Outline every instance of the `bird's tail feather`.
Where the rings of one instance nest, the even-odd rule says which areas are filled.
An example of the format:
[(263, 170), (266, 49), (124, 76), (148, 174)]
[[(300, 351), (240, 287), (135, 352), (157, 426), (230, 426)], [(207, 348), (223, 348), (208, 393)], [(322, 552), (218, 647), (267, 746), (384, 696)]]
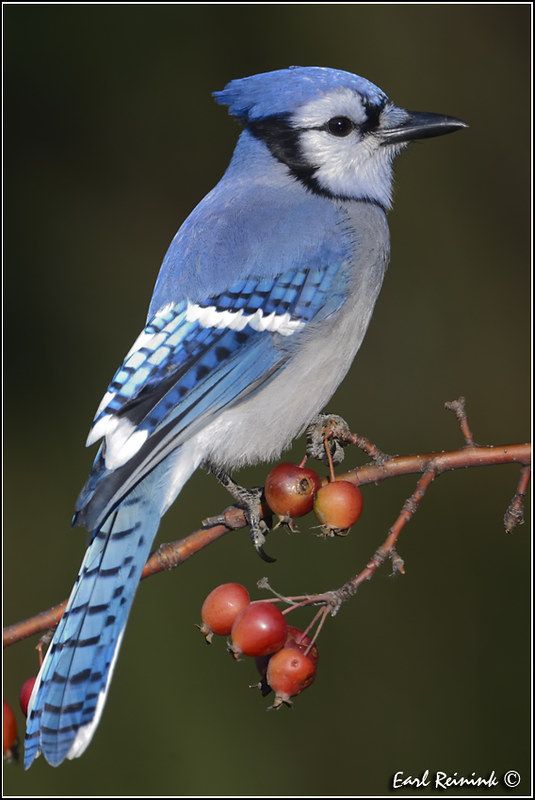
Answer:
[(90, 742), (100, 718), (127, 619), (142, 571), (160, 522), (160, 509), (143, 486), (144, 481), (112, 512), (94, 538), (87, 551), (64, 613), (43, 663), (30, 700), (25, 743), (25, 768), (29, 767), (40, 752), (52, 766), (57, 766), (66, 758), (74, 758), (82, 754)]

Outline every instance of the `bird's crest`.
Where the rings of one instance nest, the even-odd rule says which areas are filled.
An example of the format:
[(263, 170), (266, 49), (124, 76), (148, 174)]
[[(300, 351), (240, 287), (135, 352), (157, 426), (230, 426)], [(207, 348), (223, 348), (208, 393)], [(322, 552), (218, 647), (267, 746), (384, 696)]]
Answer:
[(372, 104), (384, 103), (386, 96), (382, 90), (369, 81), (357, 75), (345, 71), (322, 67), (294, 67), (255, 75), (230, 81), (223, 90), (214, 92), (213, 95), (219, 104), (228, 106), (229, 114), (250, 121), (265, 117), (293, 112), (301, 105), (317, 98), (323, 94), (341, 88), (348, 88), (359, 93), (366, 101)]

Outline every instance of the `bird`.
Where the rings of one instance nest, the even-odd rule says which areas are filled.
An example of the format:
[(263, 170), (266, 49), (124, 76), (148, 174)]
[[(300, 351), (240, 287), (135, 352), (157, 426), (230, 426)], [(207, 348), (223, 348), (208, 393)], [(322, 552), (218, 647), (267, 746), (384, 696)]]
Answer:
[(409, 111), (395, 104), (384, 91), (363, 77), (336, 68), (291, 67), (232, 80), (213, 96), (243, 127), (225, 174), (180, 226), (166, 253), (157, 278), (145, 326), (115, 374), (97, 410), (86, 445), (101, 442), (89, 476), (76, 502), (73, 524), (88, 529), (90, 542), (67, 604), (40, 669), (29, 704), (25, 742), (25, 768), (40, 754), (53, 766), (81, 755), (90, 743), (100, 720), (136, 589), (162, 517), (196, 469), (206, 466), (242, 499), (250, 514), (253, 542), (262, 556), (264, 531), (253, 518), (252, 505), (229, 476), (241, 466), (275, 460), (324, 408), (347, 372), (364, 338), (389, 261), (388, 213), (392, 205), (393, 160), (412, 141), (450, 133), (468, 126), (460, 119), (446, 115)]

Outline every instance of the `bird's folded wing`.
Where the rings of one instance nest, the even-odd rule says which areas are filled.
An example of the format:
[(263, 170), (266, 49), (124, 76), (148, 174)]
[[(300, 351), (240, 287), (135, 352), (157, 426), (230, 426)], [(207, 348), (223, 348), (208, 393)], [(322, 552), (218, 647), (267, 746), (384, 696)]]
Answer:
[[(76, 523), (93, 527), (127, 491), (215, 413), (255, 390), (285, 363), (291, 351), (291, 337), (302, 332), (308, 324), (334, 310), (343, 300), (339, 265), (316, 269), (295, 269), (273, 278), (249, 279), (233, 283), (228, 290), (201, 303), (179, 302), (162, 307), (148, 323), (115, 375), (97, 411), (87, 444), (104, 439), (91, 475), (78, 500)], [(104, 480), (109, 484), (96, 515), (79, 513), (90, 504)]]

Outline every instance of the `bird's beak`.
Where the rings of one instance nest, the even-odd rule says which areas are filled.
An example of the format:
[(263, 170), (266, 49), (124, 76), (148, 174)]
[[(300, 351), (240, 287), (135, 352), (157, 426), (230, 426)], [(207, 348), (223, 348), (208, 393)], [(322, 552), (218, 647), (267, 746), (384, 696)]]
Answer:
[(454, 132), (468, 126), (465, 122), (457, 118), (433, 113), (408, 111), (408, 117), (403, 123), (391, 128), (382, 128), (379, 132), (383, 144), (387, 145), (408, 142), (414, 140), (435, 137)]

